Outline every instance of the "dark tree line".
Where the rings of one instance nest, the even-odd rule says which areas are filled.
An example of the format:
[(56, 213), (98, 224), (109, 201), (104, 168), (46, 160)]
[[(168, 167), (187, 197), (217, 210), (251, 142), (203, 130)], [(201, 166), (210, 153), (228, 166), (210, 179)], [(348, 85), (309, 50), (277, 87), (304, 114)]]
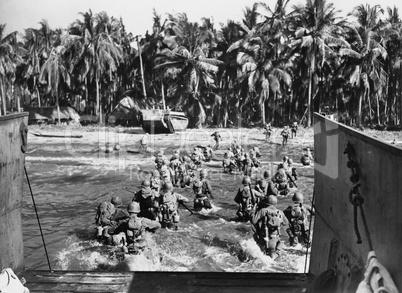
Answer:
[(348, 19), (341, 18), (333, 3), (322, 0), (308, 0), (302, 5), (288, 7), (289, 0), (278, 0), (273, 8), (262, 2), (246, 8), (241, 22), (229, 21), (218, 28), (209, 18), (204, 18), (198, 23), (189, 21), (185, 13), (160, 15), (154, 10), (153, 27), (142, 36), (134, 36), (125, 29), (123, 20), (108, 16), (105, 11), (94, 15), (91, 10), (80, 14), (79, 18), (66, 28), (53, 30), (44, 19), (38, 29), (30, 28), (21, 33), (15, 32), (4, 36), (5, 24), (0, 26), (0, 115), (28, 106), (51, 106), (70, 105), (82, 112), (104, 118), (125, 95), (148, 105), (162, 108), (166, 106), (186, 112), (193, 126), (238, 124), (240, 120), (244, 126), (268, 122), (279, 125), (297, 120), (311, 126), (313, 111), (328, 111), (337, 113), (340, 121), (356, 125), (396, 125), (402, 122), (402, 23), (397, 9), (388, 7), (386, 11), (379, 5), (359, 5), (354, 8)]

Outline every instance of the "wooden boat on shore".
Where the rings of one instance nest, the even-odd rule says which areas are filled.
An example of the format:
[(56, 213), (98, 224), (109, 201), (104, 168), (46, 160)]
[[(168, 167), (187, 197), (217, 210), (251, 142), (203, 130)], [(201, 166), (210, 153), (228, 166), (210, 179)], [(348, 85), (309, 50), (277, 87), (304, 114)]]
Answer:
[(186, 130), (189, 122), (188, 119), (183, 112), (172, 111), (168, 109), (167, 110), (153, 109), (148, 110), (144, 109), (140, 111), (140, 123), (144, 131), (150, 134), (167, 133), (173, 133)]

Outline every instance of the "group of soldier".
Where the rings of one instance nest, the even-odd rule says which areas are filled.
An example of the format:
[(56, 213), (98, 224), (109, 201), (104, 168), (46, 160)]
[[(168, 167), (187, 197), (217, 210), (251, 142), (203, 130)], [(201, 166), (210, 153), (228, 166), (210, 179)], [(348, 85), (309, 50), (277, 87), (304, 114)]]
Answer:
[(295, 191), (292, 197), (293, 204), (281, 212), (277, 207), (279, 197), (287, 195), (291, 191), (291, 186), (296, 186), (297, 175), (294, 168), (293, 170), (281, 163), (273, 177), (268, 170), (264, 171), (262, 177), (257, 179), (254, 189), (251, 184), (251, 178), (247, 175), (242, 178), (242, 186), (238, 190), (234, 200), (238, 205), (237, 215), (240, 221), (249, 221), (252, 225), (254, 239), (264, 253), (274, 258), (278, 257), (282, 244), (280, 238), (282, 225), (286, 227), (286, 231), (289, 237), (290, 245), (295, 246), (299, 243), (306, 246), (310, 244), (309, 240), (308, 217), (312, 212), (311, 208), (303, 204), (304, 197), (300, 191)]
[[(153, 232), (162, 227), (177, 230), (180, 219), (178, 208), (180, 204), (192, 212), (185, 204), (189, 199), (175, 192), (174, 188), (191, 187), (194, 193), (193, 204), (194, 211), (208, 210), (212, 208), (213, 191), (208, 176), (207, 170), (201, 168), (203, 162), (211, 160), (213, 155), (213, 148), (209, 144), (207, 147), (197, 146), (189, 156), (181, 156), (177, 150), (169, 160), (161, 150), (155, 157), (155, 169), (151, 173), (150, 177), (142, 181), (140, 189), (135, 192), (131, 202), (127, 205), (126, 209), (122, 208), (122, 202), (120, 197), (114, 196), (110, 202), (104, 202), (98, 206), (96, 221), (98, 238), (106, 240), (110, 244), (122, 244), (126, 252), (138, 253), (143, 247), (141, 234), (145, 230)], [(237, 215), (239, 221), (250, 221), (252, 225), (256, 242), (267, 255), (273, 256), (280, 250), (279, 239), (281, 225), (289, 225), (287, 232), (290, 238), (290, 243), (294, 245), (300, 242), (308, 245), (308, 231), (305, 224), (309, 209), (303, 206), (303, 195), (298, 191), (293, 196), (294, 206), (282, 212), (276, 209), (277, 197), (288, 194), (292, 187), (296, 187), (297, 173), (291, 159), (285, 156), (279, 165), (275, 175), (271, 178), (269, 170), (262, 173), (262, 178), (257, 178), (255, 187), (251, 188), (251, 170), (260, 168), (261, 164), (258, 159), (261, 155), (257, 146), (246, 153), (240, 145), (233, 141), (224, 155), (223, 164), (224, 171), (232, 172), (234, 167), (243, 172), (242, 185), (235, 196), (234, 200), (238, 205)]]
[[(290, 127), (287, 125), (286, 124), (281, 132), (282, 140), (282, 144), (283, 146), (287, 144), (289, 136), (293, 139), (293, 138), (297, 136), (298, 127), (298, 123), (297, 122), (293, 122)], [(268, 142), (273, 132), (273, 130), (270, 123), (269, 123), (264, 126), (264, 132), (266, 136), (266, 141)]]

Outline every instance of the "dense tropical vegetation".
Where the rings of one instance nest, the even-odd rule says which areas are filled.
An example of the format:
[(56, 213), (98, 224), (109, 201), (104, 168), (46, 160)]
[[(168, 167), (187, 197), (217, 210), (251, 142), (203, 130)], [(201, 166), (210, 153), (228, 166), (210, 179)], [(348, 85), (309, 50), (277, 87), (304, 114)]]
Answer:
[(52, 30), (46, 20), (41, 21), (39, 28), (28, 28), (22, 33), (4, 34), (5, 24), (0, 26), (0, 115), (29, 106), (40, 107), (70, 105), (81, 113), (96, 115), (101, 121), (123, 97), (128, 96), (149, 106), (173, 108), (187, 112), (193, 126), (212, 125), (252, 125), (268, 122), (278, 125), (300, 120), (306, 125), (311, 125), (313, 111), (337, 113), (340, 121), (355, 125), (396, 125), (402, 122), (402, 21), (396, 8), (387, 7), (386, 11), (379, 5), (357, 5), (347, 19), (341, 17), (333, 4), (323, 0), (306, 0), (305, 4), (289, 7), (288, 0), (278, 0), (273, 8), (261, 2), (245, 9), (242, 22), (229, 21), (218, 28), (209, 18), (203, 18), (200, 23), (190, 22), (184, 13), (163, 16), (154, 11), (153, 27), (142, 37), (127, 32), (121, 19), (109, 17), (105, 11), (94, 15), (91, 10), (80, 14), (78, 19), (65, 29)]

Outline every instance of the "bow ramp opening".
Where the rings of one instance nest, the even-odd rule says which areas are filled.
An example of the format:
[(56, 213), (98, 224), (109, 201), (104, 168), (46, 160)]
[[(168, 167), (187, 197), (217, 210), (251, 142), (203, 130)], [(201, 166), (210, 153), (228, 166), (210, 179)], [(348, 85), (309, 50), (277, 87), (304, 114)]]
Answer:
[[(402, 185), (399, 179), (402, 172), (402, 149), (375, 139), (316, 114), (314, 142), (315, 160), (315, 204), (316, 218), (314, 222), (314, 232), (309, 269), (309, 274), (275, 273), (177, 272), (101, 272), (49, 271), (21, 271), (23, 252), (18, 242), (22, 242), (21, 232), (14, 236), (15, 231), (20, 231), (20, 204), (5, 205), (11, 210), (3, 215), (5, 220), (0, 222), (15, 241), (12, 246), (5, 242), (1, 245), (8, 251), (1, 254), (2, 266), (11, 267), (27, 280), (26, 285), (32, 292), (245, 292), (263, 292), (268, 289), (272, 292), (306, 292), (312, 281), (312, 276), (322, 276), (311, 284), (318, 286), (324, 284), (335, 286), (335, 292), (355, 292), (358, 285), (363, 280), (367, 255), (374, 249), (378, 260), (389, 272), (397, 287), (401, 287), (402, 252), (399, 247), (402, 240), (400, 230), (402, 215), (399, 208), (402, 202), (399, 198), (402, 193)], [(9, 162), (11, 173), (0, 177), (9, 180), (15, 180), (18, 187), (12, 190), (22, 195), (23, 148), (7, 147), (3, 149), (15, 151), (11, 157), (16, 163)], [(24, 144), (24, 140), (20, 133), (21, 117), (16, 117), (16, 124), (8, 123), (4, 129), (13, 128), (18, 137), (12, 138), (10, 142)], [(316, 287), (314, 292), (321, 292), (326, 288)], [(8, 220), (12, 213), (16, 213), (15, 219)], [(13, 172), (22, 176), (10, 176)]]

